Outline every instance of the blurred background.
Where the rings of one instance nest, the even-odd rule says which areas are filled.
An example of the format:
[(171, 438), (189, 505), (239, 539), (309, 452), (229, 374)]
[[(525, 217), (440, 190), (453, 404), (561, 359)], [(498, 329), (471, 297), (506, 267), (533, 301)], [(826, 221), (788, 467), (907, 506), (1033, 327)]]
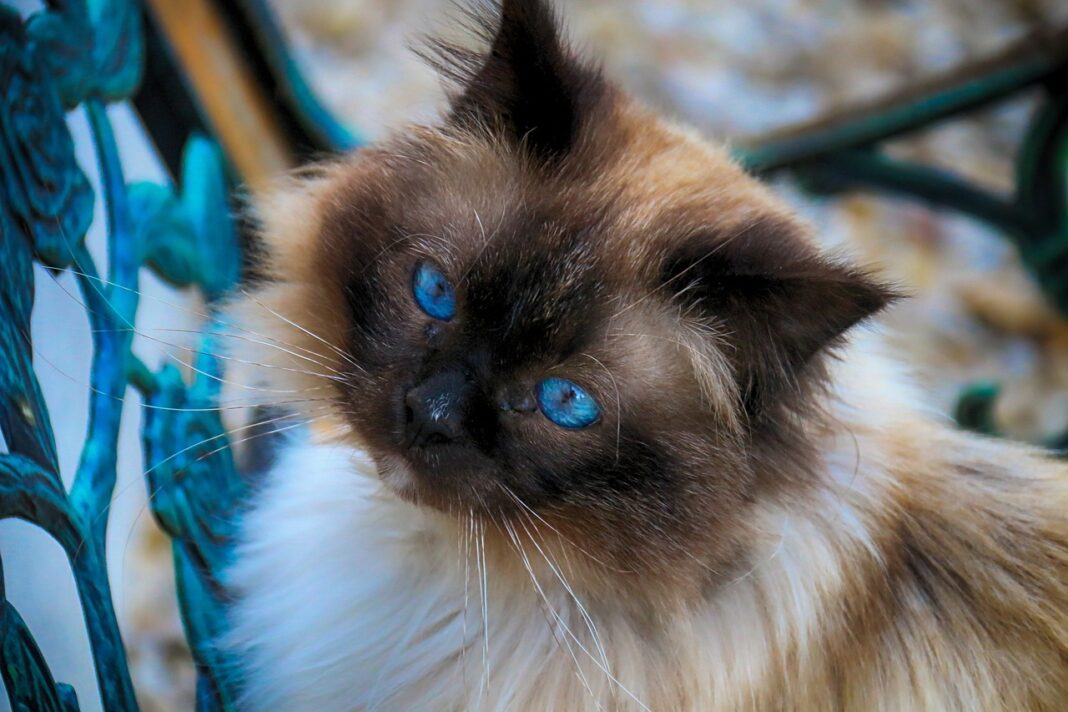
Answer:
[[(1058, 0), (557, 0), (574, 40), (603, 62), (608, 74), (650, 104), (701, 129), (709, 137), (731, 143), (825, 114), (998, 51), (1035, 28), (1068, 24), (1068, 3)], [(1068, 324), (1045, 303), (1006, 239), (983, 224), (914, 203), (854, 194), (824, 200), (804, 193), (784, 177), (774, 187), (814, 225), (821, 239), (875, 266), (912, 296), (889, 313), (886, 327), (905, 360), (914, 365), (934, 408), (950, 413), (963, 386), (984, 379), (1002, 384), (996, 415), (1002, 428), (1013, 437), (1034, 441), (1068, 430)], [(371, 141), (404, 123), (431, 121), (445, 104), (441, 82), (408, 49), (429, 33), (450, 32), (461, 12), (451, 0), (271, 0), (304, 76), (336, 115)], [(108, 541), (113, 591), (142, 707), (150, 711), (193, 708), (193, 672), (175, 606), (169, 544), (146, 511), (135, 415), (123, 425), (120, 482)], [(79, 610), (55, 617), (53, 599), (73, 600), (73, 582), (56, 547), (21, 522), (0, 522), (0, 539), (11, 597), (34, 630), (58, 677), (76, 684), (85, 710), (98, 709)], [(1034, 102), (1026, 94), (1013, 102), (890, 145), (890, 154), (953, 170), (993, 191), (1009, 191), (1013, 185), (1013, 159)], [(56, 323), (71, 324), (65, 344), (45, 335), (36, 339), (49, 364), (38, 366), (64, 457), (64, 471), (72, 473), (84, 430), (84, 393), (73, 403), (70, 374), (86, 379), (88, 336), (80, 306), (70, 301), (73, 283), (52, 280), (40, 271), (34, 327), (55, 335)], [(135, 115), (121, 106), (112, 111), (131, 176), (162, 180)], [(138, 318), (138, 326), (190, 328), (188, 314), (148, 299)], [(84, 145), (85, 126), (72, 119), (77, 144)], [(99, 245), (104, 236), (98, 219), (88, 242)], [(92, 167), (92, 155), (78, 155), (82, 166)], [(147, 357), (154, 363), (165, 349)]]

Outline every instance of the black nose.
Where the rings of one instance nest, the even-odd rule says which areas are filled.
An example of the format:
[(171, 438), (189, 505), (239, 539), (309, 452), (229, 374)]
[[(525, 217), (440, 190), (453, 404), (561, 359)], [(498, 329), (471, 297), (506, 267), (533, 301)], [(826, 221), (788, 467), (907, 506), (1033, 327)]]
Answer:
[(465, 435), (464, 423), (471, 387), (462, 371), (458, 369), (448, 369), (434, 373), (408, 392), (405, 397), (405, 431), (408, 447), (453, 443), (463, 439)]

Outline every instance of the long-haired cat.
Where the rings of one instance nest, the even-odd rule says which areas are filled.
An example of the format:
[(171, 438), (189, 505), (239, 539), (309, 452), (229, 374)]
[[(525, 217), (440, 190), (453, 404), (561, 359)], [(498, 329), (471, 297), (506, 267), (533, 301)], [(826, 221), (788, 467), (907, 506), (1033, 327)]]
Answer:
[(459, 87), (441, 124), (410, 128), (338, 161), (304, 171), (261, 204), (266, 276), (236, 299), (229, 315), (246, 335), (242, 360), (262, 364), (251, 383), (310, 421), (309, 435), (285, 446), (243, 520), (243, 536), (229, 580), (236, 595), (227, 647), (239, 662), (246, 707), (264, 710), (1060, 710), (1068, 708), (1068, 480), (1064, 466), (1022, 446), (964, 434), (927, 410), (865, 322), (895, 298), (892, 289), (847, 261), (822, 253), (803, 223), (715, 146), (650, 112), (615, 86), (562, 40), (551, 8), (542, 0), (507, 0), (485, 20), (491, 49), (483, 56), (439, 45), (436, 58)]

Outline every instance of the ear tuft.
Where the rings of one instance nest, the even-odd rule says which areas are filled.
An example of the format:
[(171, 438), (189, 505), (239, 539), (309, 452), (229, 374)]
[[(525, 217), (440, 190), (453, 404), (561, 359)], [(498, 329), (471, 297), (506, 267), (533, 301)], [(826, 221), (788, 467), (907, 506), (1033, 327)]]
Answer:
[(500, 5), (468, 14), (476, 33), (489, 40), (489, 53), (481, 55), (441, 40), (432, 40), (429, 50), (422, 53), (443, 76), (457, 82), (461, 89), (453, 101), (449, 121), (457, 125), (501, 130), (540, 158), (552, 158), (566, 153), (572, 146), (581, 127), (603, 94), (604, 81), (599, 71), (580, 60), (565, 42), (553, 7), (544, 0), (503, 0)]
[(700, 235), (674, 250), (663, 265), (662, 282), (684, 305), (722, 323), (728, 344), (727, 354), (735, 368), (750, 416), (757, 415), (799, 383), (803, 373), (815, 356), (834, 346), (850, 328), (886, 307), (900, 295), (861, 270), (819, 254), (799, 233), (798, 227), (775, 217), (753, 222), (732, 237)]

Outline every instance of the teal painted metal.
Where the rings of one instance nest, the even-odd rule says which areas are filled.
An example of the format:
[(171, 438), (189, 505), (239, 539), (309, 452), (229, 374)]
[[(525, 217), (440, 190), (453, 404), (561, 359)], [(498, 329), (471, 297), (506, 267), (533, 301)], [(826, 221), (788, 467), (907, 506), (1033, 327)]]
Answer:
[[(171, 539), (182, 620), (198, 672), (198, 709), (232, 709), (235, 691), (227, 671), (233, 668), (212, 644), (224, 631), (226, 595), (217, 577), (224, 569), (240, 505), (247, 493), (246, 483), (237, 472), (217, 408), (222, 376), (216, 325), (205, 332), (192, 363), (193, 381), (186, 385), (174, 364), (153, 375), (135, 361), (128, 361), (131, 379), (145, 400), (143, 435), (146, 476), (153, 514)], [(131, 196), (152, 196), (151, 206), (166, 206), (162, 211), (143, 210), (143, 234), (154, 236), (142, 244), (154, 247), (146, 252), (146, 264), (177, 286), (197, 285), (211, 305), (234, 285), (241, 271), (236, 231), (229, 217), (223, 157), (215, 145), (203, 137), (194, 137), (187, 145), (183, 160), (181, 195), (168, 194), (156, 185), (138, 184), (131, 188)]]
[(307, 137), (314, 151), (348, 151), (363, 144), (363, 139), (342, 123), (321, 103), (318, 97), (308, 84), (288, 49), (288, 43), (265, 0), (224, 0), (236, 5), (255, 42), (257, 51), (267, 65), (274, 91), (270, 93), (278, 97), (292, 114)]
[[(141, 13), (133, 0), (58, 0), (27, 20), (0, 4), (0, 254), (0, 423), (9, 451), (0, 455), (0, 516), (24, 519), (49, 533), (67, 553), (80, 599), (104, 708), (133, 711), (137, 706), (109, 590), (104, 547), (110, 501), (115, 487), (117, 440), (123, 401), (128, 384), (140, 391), (145, 402), (144, 451), (153, 512), (172, 539), (184, 620), (200, 674), (199, 695), (202, 708), (225, 708), (234, 696), (221, 673), (226, 664), (206, 643), (221, 631), (223, 593), (213, 576), (222, 569), (234, 514), (245, 487), (232, 462), (215, 404), (220, 370), (211, 335), (205, 335), (193, 381), (186, 385), (173, 365), (153, 374), (131, 352), (140, 268), (147, 267), (175, 286), (199, 288), (210, 304), (235, 283), (241, 268), (237, 236), (229, 214), (223, 156), (209, 138), (193, 137), (185, 148), (181, 188), (125, 181), (105, 103), (130, 97), (142, 73)], [(33, 261), (74, 272), (93, 335), (89, 424), (82, 455), (69, 492), (63, 486), (47, 409), (34, 373), (29, 327), (34, 289)], [(0, 579), (0, 671), (14, 709), (72, 710), (78, 707), (73, 689), (54, 681), (44, 659), (14, 607), (4, 597)], [(108, 273), (101, 277), (84, 241), (94, 208), (94, 195), (75, 157), (63, 110), (83, 106), (88, 117), (99, 164), (107, 225)]]

